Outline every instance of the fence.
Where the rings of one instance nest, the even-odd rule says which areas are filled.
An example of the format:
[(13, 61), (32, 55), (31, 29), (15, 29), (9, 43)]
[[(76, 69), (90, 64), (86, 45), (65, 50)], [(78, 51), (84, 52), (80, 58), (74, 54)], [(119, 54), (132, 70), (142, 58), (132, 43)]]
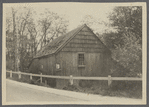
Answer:
[(12, 74), (15, 73), (13, 74), (18, 74), (18, 78), (21, 79), (21, 75), (29, 75), (31, 80), (32, 80), (32, 77), (35, 76), (40, 77), (40, 81), (42, 84), (42, 79), (43, 77), (50, 78), (64, 79), (68, 79), (69, 80), (71, 85), (73, 85), (73, 80), (107, 80), (108, 82), (108, 86), (110, 86), (113, 80), (114, 81), (142, 81), (142, 78), (134, 77), (111, 77), (111, 75), (108, 75), (108, 77), (73, 77), (72, 75), (68, 76), (61, 76), (47, 75), (42, 75), (42, 72), (41, 74), (37, 74), (27, 73), (20, 72), (6, 71), (10, 73), (10, 78), (12, 78)]

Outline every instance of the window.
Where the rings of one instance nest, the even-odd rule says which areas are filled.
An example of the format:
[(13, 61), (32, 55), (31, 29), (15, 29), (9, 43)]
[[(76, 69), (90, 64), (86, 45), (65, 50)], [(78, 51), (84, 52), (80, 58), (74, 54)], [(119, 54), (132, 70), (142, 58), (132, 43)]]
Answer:
[(56, 64), (56, 69), (60, 69), (60, 64)]
[(57, 63), (56, 66), (56, 71), (61, 71), (61, 67), (60, 64)]
[(84, 54), (78, 54), (78, 65), (85, 65), (84, 62)]

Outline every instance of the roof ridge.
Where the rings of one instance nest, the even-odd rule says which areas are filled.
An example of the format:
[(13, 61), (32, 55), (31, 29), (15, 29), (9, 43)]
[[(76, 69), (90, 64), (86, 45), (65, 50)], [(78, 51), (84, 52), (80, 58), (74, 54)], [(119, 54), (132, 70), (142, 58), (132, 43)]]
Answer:
[[(88, 25), (84, 24), (83, 25), (77, 28), (75, 28), (79, 30), (77, 31), (68, 39), (66, 41), (63, 45), (62, 43), (62, 46), (57, 49), (56, 48), (55, 54), (58, 50), (59, 52), (59, 49), (64, 47), (67, 43), (75, 37), (79, 32), (80, 31), (86, 26)], [(74, 28), (74, 30), (75, 30), (75, 29)]]
[(91, 28), (86, 25), (88, 28), (96, 37), (102, 44), (103, 45), (104, 45), (106, 49), (107, 47), (108, 52), (109, 51), (111, 50), (102, 42), (104, 41), (100, 41), (102, 40), (97, 36), (96, 35)]
[[(38, 58), (44, 56), (56, 53), (66, 45), (69, 41), (70, 40), (81, 30), (86, 26), (88, 25), (84, 24), (83, 25), (76, 28), (70, 31), (63, 35), (58, 37), (51, 42), (46, 45), (40, 50), (39, 51), (34, 58)], [(49, 49), (50, 51), (49, 52), (45, 52), (46, 50), (45, 49), (49, 47), (50, 45), (51, 47), (51, 49)], [(52, 49), (52, 47), (53, 47), (56, 46), (58, 47), (56, 49)], [(62, 40), (62, 42), (59, 46), (59, 44)], [(42, 56), (43, 53), (42, 52), (46, 53), (43, 55)]]

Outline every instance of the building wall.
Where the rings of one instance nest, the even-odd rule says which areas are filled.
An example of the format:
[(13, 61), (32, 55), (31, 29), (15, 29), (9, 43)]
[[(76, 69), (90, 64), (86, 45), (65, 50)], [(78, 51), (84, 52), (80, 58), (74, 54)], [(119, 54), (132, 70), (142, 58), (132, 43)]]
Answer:
[[(40, 69), (43, 74), (54, 75), (55, 63), (55, 57), (54, 56), (50, 56), (48, 57), (44, 57), (39, 59), (40, 67)], [(43, 64), (43, 68), (42, 66)]]
[(54, 74), (55, 64), (55, 57), (54, 56), (50, 56), (48, 57), (44, 57), (36, 59), (33, 60), (29, 68), (29, 71), (33, 73), (41, 73), (45, 74), (52, 75)]
[[(40, 66), (41, 69), (40, 69), (43, 75), (55, 75), (55, 56), (53, 55), (51, 56), (50, 56), (42, 58), (39, 60)], [(56, 85), (56, 79), (52, 78), (43, 78), (43, 82), (47, 81), (47, 84), (53, 87), (57, 86)]]
[(86, 27), (84, 27), (69, 43), (61, 50), (64, 52), (83, 52), (98, 53), (108, 51), (104, 44), (98, 39), (99, 38), (95, 35), (94, 35), (92, 31)]
[[(88, 28), (84, 28), (83, 30), (78, 33), (79, 34), (75, 36), (56, 56), (56, 63), (59, 63), (61, 67), (61, 70), (56, 72), (56, 75), (69, 76), (71, 75), (76, 76), (108, 76), (110, 69), (110, 60), (111, 56), (109, 52), (106, 48), (98, 39)], [(80, 53), (84, 53), (85, 61), (85, 66), (83, 67), (79, 67), (78, 64), (78, 54)], [(67, 80), (57, 80), (57, 86), (60, 87), (68, 84), (69, 81)], [(78, 85), (79, 81), (74, 81), (76, 85), (77, 83)]]
[[(110, 64), (109, 64), (111, 57), (110, 53), (100, 40), (93, 34), (91, 30), (86, 27), (84, 27), (67, 45), (58, 53), (52, 56), (39, 58), (35, 67), (33, 64), (33, 68), (37, 67), (40, 71), (41, 72), (46, 75), (51, 75), (70, 76), (70, 75), (77, 76), (108, 76), (110, 68)], [(68, 84), (69, 84), (69, 80), (57, 79), (49, 79), (48, 83), (49, 82), (50, 84), (50, 82), (57, 85), (57, 87), (61, 88)], [(79, 67), (78, 64), (78, 54), (81, 53), (79, 52), (84, 53), (85, 61), (85, 66), (83, 67)], [(75, 80), (74, 83), (74, 84), (78, 85), (79, 84), (79, 80)], [(60, 69), (57, 70), (56, 68), (56, 64), (58, 64), (60, 65)], [(40, 66), (43, 65), (43, 68)]]
[[(44, 75), (55, 75), (54, 72), (55, 74), (54, 70), (55, 72), (55, 56), (53, 55), (54, 56), (49, 56), (36, 59), (35, 58), (29, 68), (29, 70), (31, 73), (35, 73), (39, 74), (42, 73)], [(43, 82), (47, 81), (48, 85), (55, 87), (56, 83), (55, 84), (56, 80), (57, 79), (43, 78)]]
[[(89, 76), (98, 77), (107, 77), (109, 74), (110, 69), (109, 65), (110, 57), (108, 54), (100, 53), (84, 53), (85, 55), (85, 66), (83, 67), (79, 67), (78, 64), (78, 52), (60, 52), (56, 57), (56, 62), (60, 64), (61, 68), (61, 70), (57, 71), (56, 70), (56, 75), (65, 76), (71, 76), (69, 75), (78, 76), (84, 76), (91, 77)], [(59, 79), (61, 80), (57, 80), (57, 86), (60, 87), (69, 84), (69, 80), (65, 80)], [(78, 85), (79, 83), (80, 82), (75, 80), (74, 83), (74, 84)]]
[[(110, 57), (110, 55), (102, 53), (84, 53), (85, 57), (85, 67), (84, 65), (85, 70), (86, 71), (82, 72), (82, 76), (105, 76), (104, 74), (107, 70), (108, 72)], [(78, 64), (78, 52), (60, 52), (56, 57), (56, 61), (59, 65), (60, 63), (61, 70), (56, 72), (56, 75), (68, 76), (69, 75), (79, 76), (81, 75), (79, 71), (78, 73), (78, 68), (80, 68)]]

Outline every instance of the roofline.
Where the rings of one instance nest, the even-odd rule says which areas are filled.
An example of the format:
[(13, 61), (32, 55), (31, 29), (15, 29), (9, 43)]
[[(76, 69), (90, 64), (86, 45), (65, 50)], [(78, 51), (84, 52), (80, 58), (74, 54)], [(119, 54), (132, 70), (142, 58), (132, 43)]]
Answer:
[(82, 29), (86, 26), (88, 25), (84, 24), (77, 32), (76, 31), (74, 35), (73, 33), (73, 36), (68, 39), (62, 46), (57, 49), (54, 53), (58, 53), (61, 49), (67, 45), (67, 42), (68, 44), (70, 40), (71, 41)]
[[(37, 57), (32, 58), (34, 59), (43, 57), (47, 57), (46, 56), (54, 54), (59, 52), (65, 45), (77, 35), (80, 31), (81, 30), (86, 26), (88, 25), (84, 24), (84, 25), (81, 26), (83, 27), (79, 28), (81, 29), (76, 32), (75, 31), (75, 35), (74, 33), (73, 36), (68, 39), (63, 45), (56, 49), (56, 51), (52, 53), (45, 55)], [(68, 31), (68, 33), (69, 33), (69, 32)]]
[(107, 49), (110, 53), (111, 53), (110, 49), (100, 40), (98, 36), (96, 36), (96, 35), (92, 30), (91, 28), (90, 28), (86, 25), (89, 29), (96, 37), (97, 39), (98, 37), (98, 39)]
[(73, 39), (85, 26), (89, 28), (89, 29), (95, 36), (107, 49), (110, 53), (111, 53), (110, 49), (98, 38), (100, 37), (97, 37), (95, 33), (90, 29), (92, 28), (90, 28), (85, 24), (83, 25), (82, 26), (77, 32), (76, 32), (71, 36), (73, 37), (70, 37), (64, 44), (63, 43), (61, 47), (60, 45), (59, 49), (58, 47), (55, 52), (45, 55), (37, 57), (34, 57), (33, 59), (45, 57), (49, 55), (55, 54), (56, 53), (57, 54), (59, 52), (61, 52), (59, 51), (67, 45), (68, 42), (69, 44), (69, 41)]
[(32, 59), (36, 59), (49, 56), (55, 53), (55, 52), (41, 56), (35, 57)]

